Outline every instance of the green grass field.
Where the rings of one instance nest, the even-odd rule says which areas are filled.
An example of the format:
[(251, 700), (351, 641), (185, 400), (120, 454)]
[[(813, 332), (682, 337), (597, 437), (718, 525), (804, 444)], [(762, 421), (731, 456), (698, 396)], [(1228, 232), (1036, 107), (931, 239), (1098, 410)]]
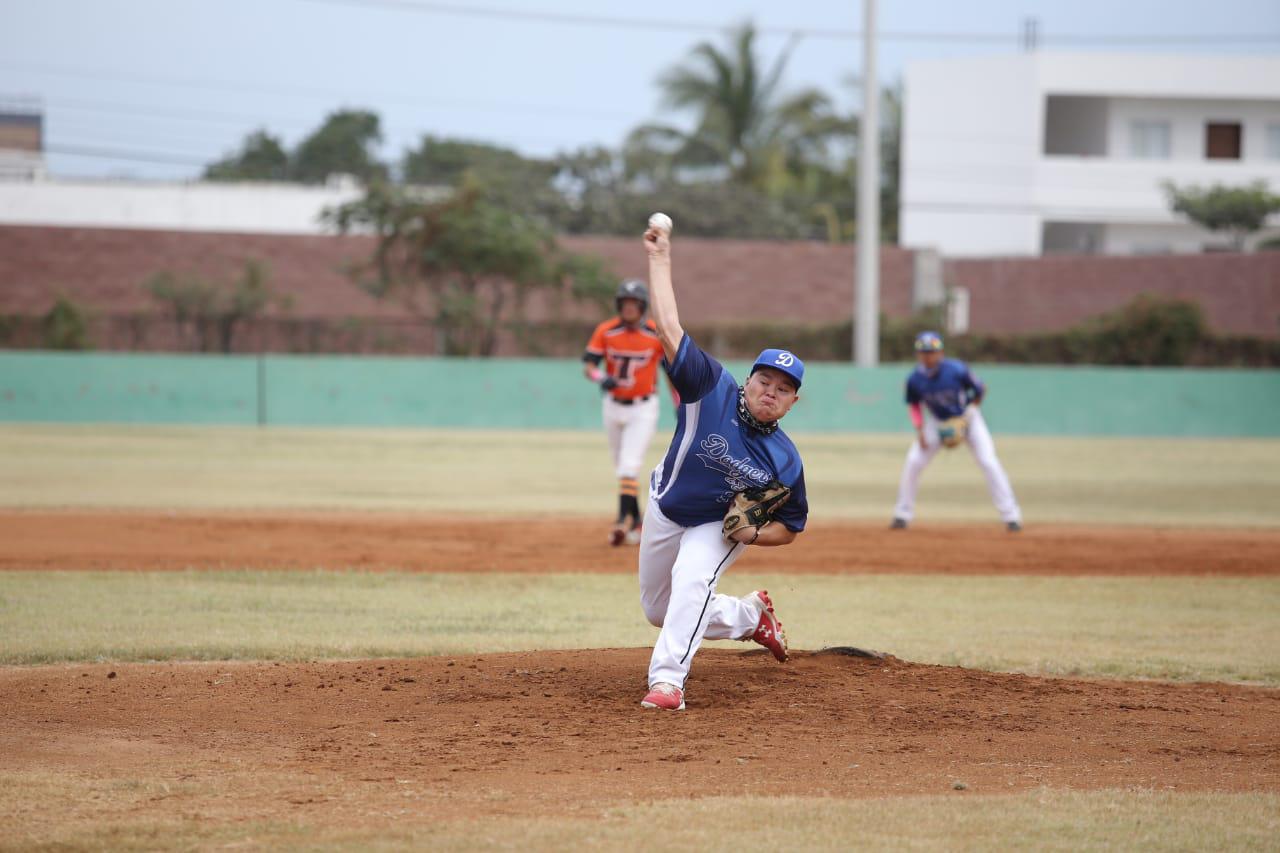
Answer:
[[(615, 575), (497, 575), (245, 571), (164, 573), (0, 573), (0, 664), (32, 664), (86, 660), (293, 659), (399, 657), (559, 648), (613, 648), (651, 645), (657, 633), (640, 616), (634, 578)], [(721, 589), (741, 593), (766, 585), (772, 590), (796, 649), (858, 644), (914, 661), (1043, 674), (1231, 681), (1280, 686), (1280, 578), (1122, 578), (866, 576), (788, 576), (781, 578), (729, 573)]]
[[(562, 814), (348, 829), (302, 821), (261, 823), (222, 813), (220, 784), (119, 774), (97, 779), (51, 770), (11, 770), (0, 763), (0, 849), (120, 849), (245, 847), (283, 849), (636, 849), (656, 825), (671, 826), (671, 849), (738, 849), (750, 824), (750, 844), (768, 849), (826, 849), (941, 850), (1278, 849), (1280, 795), (1097, 790), (863, 800), (723, 797), (621, 804), (602, 815)], [(246, 565), (241, 572), (0, 572), (0, 664), (189, 659), (312, 659), (647, 645), (656, 633), (641, 619), (633, 577), (613, 575), (520, 576), (338, 572), (263, 572)], [(0, 508), (312, 509), (597, 515), (611, 506), (613, 482), (602, 435), (594, 433), (435, 432), (0, 425)], [(797, 648), (850, 644), (882, 649), (908, 660), (1044, 674), (1228, 681), (1280, 686), (1280, 578), (1123, 577), (757, 576), (745, 565), (722, 582), (725, 593), (769, 585)], [(996, 436), (1029, 523), (1275, 527), (1280, 519), (1280, 441), (1055, 439)], [(886, 436), (799, 436), (814, 513), (843, 518), (888, 519), (907, 435)], [(945, 455), (925, 474), (920, 511), (922, 519), (993, 520), (980, 472), (963, 451)], [(74, 803), (77, 820), (60, 820), (59, 808)]]
[[(176, 784), (157, 779), (101, 780), (0, 772), (0, 823), (9, 810), (56, 815), (59, 806), (94, 804), (86, 818), (0, 839), (0, 850), (18, 849), (139, 851), (165, 849), (387, 850), (638, 850), (649, 846), (656, 827), (661, 827), (666, 850), (740, 851), (745, 843), (762, 850), (985, 851), (993, 849), (1063, 851), (1147, 850), (1152, 851), (1226, 850), (1273, 851), (1280, 828), (1280, 796), (1272, 794), (1184, 793), (1120, 790), (1081, 792), (1045, 789), (1006, 796), (951, 795), (849, 800), (831, 798), (731, 797), (644, 803), (610, 808), (603, 816), (557, 815), (440, 821), (418, 826), (394, 812), (385, 813), (378, 829), (319, 827), (304, 822), (220, 820), (218, 803), (235, 794), (198, 780)], [(175, 798), (192, 805), (168, 819), (141, 820), (127, 816), (157, 798)]]
[[(427, 510), (457, 513), (536, 513), (594, 515), (610, 511), (615, 485), (603, 435), (595, 432), (469, 432), (161, 427), (9, 425), (0, 427), (0, 507), (321, 508), (367, 510)], [(1280, 520), (1280, 440), (1068, 439), (997, 436), (997, 445), (1028, 520), (1107, 524), (1276, 526)], [(891, 512), (901, 465), (909, 440), (907, 435), (800, 435), (796, 440), (806, 460), (806, 480), (814, 513), (830, 517), (887, 519)], [(994, 517), (982, 476), (965, 449), (942, 454), (923, 477), (919, 513), (921, 518), (982, 520)], [(649, 463), (659, 460), (662, 440), (655, 440)]]

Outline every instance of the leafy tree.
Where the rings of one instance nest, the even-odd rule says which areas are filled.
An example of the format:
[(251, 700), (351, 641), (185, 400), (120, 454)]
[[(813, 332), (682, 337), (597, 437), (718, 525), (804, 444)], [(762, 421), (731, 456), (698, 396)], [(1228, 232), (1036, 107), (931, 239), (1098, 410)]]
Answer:
[(195, 350), (207, 351), (202, 331), (202, 320), (211, 310), (216, 297), (216, 286), (194, 275), (179, 275), (169, 271), (162, 271), (152, 276), (143, 283), (143, 289), (170, 314), (175, 325), (176, 337), (181, 341), (192, 337), (196, 342)]
[(407, 152), (402, 162), (402, 175), (408, 184), (443, 185), (458, 188), (465, 184), (478, 188), (492, 201), (524, 214), (538, 217), (557, 228), (564, 228), (567, 217), (567, 201), (554, 182), (562, 167), (555, 161), (524, 157), (512, 149), (484, 143), (427, 136), (422, 137), (418, 148)]
[(47, 349), (56, 350), (86, 350), (92, 348), (89, 336), (87, 312), (76, 302), (66, 296), (59, 296), (49, 311), (41, 318), (42, 346)]
[(550, 181), (557, 169), (553, 163), (526, 158), (512, 149), (492, 144), (424, 135), (417, 148), (406, 152), (403, 160), (402, 173), (406, 183), (416, 184), (457, 186), (468, 176), (476, 177), (531, 172), (543, 181)]
[(898, 230), (901, 178), (902, 119), (903, 95), (902, 90), (899, 86), (885, 89), (882, 94), (880, 151), (881, 173), (880, 213), (882, 242), (897, 244)]
[(305, 183), (323, 183), (333, 174), (351, 174), (366, 183), (387, 178), (386, 166), (377, 160), (373, 148), (383, 140), (378, 114), (362, 110), (340, 110), (331, 113), (320, 127), (300, 143), (291, 158), (290, 174), (293, 179)]
[(1235, 251), (1244, 251), (1246, 237), (1262, 229), (1269, 215), (1280, 212), (1280, 196), (1270, 193), (1265, 182), (1258, 181), (1243, 187), (1233, 187), (1214, 185), (1206, 189), (1195, 186), (1180, 188), (1168, 181), (1163, 185), (1173, 211), (1182, 214), (1210, 231), (1228, 233)]
[(629, 171), (665, 183), (684, 169), (711, 175), (722, 171), (731, 181), (768, 192), (777, 192), (791, 184), (805, 165), (826, 159), (830, 137), (849, 128), (835, 114), (828, 96), (814, 88), (784, 96), (780, 86), (791, 48), (766, 68), (756, 50), (754, 25), (747, 23), (733, 33), (725, 50), (705, 41), (694, 47), (685, 63), (666, 72), (659, 80), (666, 108), (695, 112), (695, 129), (687, 132), (668, 125), (648, 124), (634, 130), (626, 143)]
[(325, 218), (341, 232), (366, 229), (379, 235), (372, 261), (356, 272), (361, 288), (381, 299), (394, 299), (413, 314), (435, 324), (441, 354), (490, 356), (495, 352), (504, 324), (522, 330), (525, 302), (534, 291), (545, 291), (554, 299), (589, 299), (606, 302), (614, 284), (598, 259), (569, 254), (558, 247), (549, 228), (538, 220), (493, 202), (477, 187), (468, 185), (444, 202), (425, 202), (400, 189), (384, 185), (371, 186), (363, 199), (326, 211)]
[(210, 165), (205, 169), (204, 178), (211, 181), (285, 181), (288, 176), (288, 156), (279, 139), (262, 128), (246, 137), (240, 151)]
[(260, 261), (246, 260), (240, 277), (229, 283), (210, 282), (196, 275), (178, 275), (167, 271), (156, 274), (144, 283), (144, 289), (172, 315), (180, 340), (190, 339), (194, 349), (203, 352), (218, 351), (232, 353), (235, 330), (245, 322), (261, 314), (274, 301), (267, 269)]

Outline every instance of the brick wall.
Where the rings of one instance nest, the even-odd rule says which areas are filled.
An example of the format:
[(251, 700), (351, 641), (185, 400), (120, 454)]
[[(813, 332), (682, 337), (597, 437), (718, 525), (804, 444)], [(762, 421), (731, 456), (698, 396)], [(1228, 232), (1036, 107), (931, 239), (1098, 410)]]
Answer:
[[(160, 270), (197, 274), (216, 279), (233, 279), (246, 259), (260, 259), (269, 265), (275, 291), (292, 296), (294, 317), (325, 318), (405, 316), (398, 306), (377, 301), (354, 286), (347, 270), (372, 255), (373, 239), (365, 236), (299, 236), (0, 226), (0, 313), (44, 313), (60, 292), (104, 312), (140, 312), (154, 307), (140, 284)], [(759, 321), (784, 304), (787, 319), (817, 324), (847, 320), (852, 308), (854, 257), (852, 248), (805, 242), (755, 242), (690, 238), (677, 241), (675, 248), (676, 278), (683, 320), (693, 325)], [(560, 241), (570, 251), (601, 256), (618, 277), (646, 276), (646, 259), (639, 238), (571, 236)], [(911, 252), (888, 248), (882, 258), (882, 306), (893, 315), (910, 311)], [(529, 304), (530, 320), (565, 319), (562, 307), (537, 298)], [(568, 319), (588, 319), (599, 314), (593, 308), (570, 308)]]
[(943, 275), (948, 285), (968, 287), (971, 295), (971, 331), (987, 333), (1011, 333), (1058, 330), (1119, 307), (1143, 292), (1193, 300), (1200, 304), (1212, 328), (1219, 332), (1274, 338), (1280, 337), (1280, 251), (1254, 254), (1219, 254), (1137, 257), (1049, 257), (1030, 259), (956, 259), (946, 261)]
[[(371, 255), (372, 237), (294, 236), (0, 226), (0, 314), (42, 315), (62, 293), (102, 314), (134, 314), (155, 310), (141, 285), (151, 274), (166, 270), (231, 280), (247, 259), (259, 259), (270, 267), (275, 292), (290, 295), (293, 305), (277, 326), (315, 321), (332, 328), (353, 318), (404, 324), (408, 315), (398, 306), (373, 299), (354, 285), (347, 271)], [(971, 328), (977, 332), (1010, 333), (1058, 329), (1120, 306), (1143, 291), (1198, 300), (1217, 332), (1280, 337), (1280, 252), (1254, 255), (948, 260), (943, 268), (947, 284), (967, 287), (971, 294)], [(807, 242), (677, 239), (674, 247), (676, 279), (683, 321), (693, 328), (767, 321), (820, 325), (848, 322), (854, 301), (854, 248)], [(619, 277), (644, 277), (646, 261), (638, 238), (570, 236), (561, 241), (571, 251), (600, 255)], [(881, 254), (882, 311), (903, 318), (910, 312), (912, 252), (888, 247)], [(563, 308), (538, 298), (530, 304), (529, 319), (587, 322), (599, 319), (598, 310), (585, 306)], [(502, 351), (516, 351), (508, 340)]]

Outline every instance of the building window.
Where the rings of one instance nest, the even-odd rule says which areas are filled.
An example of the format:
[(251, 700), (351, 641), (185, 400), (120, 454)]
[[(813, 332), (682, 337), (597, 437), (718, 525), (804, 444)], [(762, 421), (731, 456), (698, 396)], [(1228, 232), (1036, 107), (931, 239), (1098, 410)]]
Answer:
[(1169, 121), (1137, 120), (1130, 124), (1130, 155), (1142, 159), (1168, 159), (1171, 155), (1171, 125)]
[(1280, 123), (1268, 125), (1266, 129), (1265, 147), (1266, 155), (1268, 159), (1280, 160)]
[(1205, 126), (1205, 156), (1209, 159), (1230, 159), (1237, 160), (1241, 158), (1242, 138), (1242, 125), (1238, 122), (1208, 122)]

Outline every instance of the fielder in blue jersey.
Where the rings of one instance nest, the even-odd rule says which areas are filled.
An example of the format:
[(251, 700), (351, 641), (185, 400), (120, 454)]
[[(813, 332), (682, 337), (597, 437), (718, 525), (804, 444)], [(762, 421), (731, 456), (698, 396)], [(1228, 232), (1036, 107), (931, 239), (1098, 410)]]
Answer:
[(917, 436), (909, 449), (901, 477), (897, 503), (891, 528), (905, 529), (913, 518), (919, 480), (924, 469), (942, 448), (967, 444), (984, 473), (993, 503), (1010, 532), (1021, 531), (1021, 512), (1006, 474), (996, 454), (993, 441), (980, 409), (987, 388), (962, 361), (945, 358), (942, 337), (935, 332), (923, 332), (916, 338), (917, 366), (907, 379), (905, 399)]
[[(665, 457), (651, 475), (649, 503), (640, 543), (639, 576), (642, 607), (650, 623), (661, 628), (651, 659), (644, 708), (684, 709), (685, 684), (693, 658), (703, 639), (753, 640), (769, 649), (778, 662), (787, 659), (786, 639), (767, 592), (760, 590), (741, 598), (717, 593), (717, 582), (748, 547), (789, 545), (805, 527), (808, 511), (801, 455), (777, 423), (797, 401), (804, 374), (804, 363), (788, 350), (766, 349), (760, 354), (743, 386), (683, 332), (679, 321), (671, 275), (670, 234), (652, 225), (643, 237), (649, 258), (651, 309), (664, 350), (669, 380), (680, 396), (676, 431)], [(736, 529), (726, 539), (723, 522), (735, 494), (776, 481), (792, 489), (789, 499), (764, 524)]]

